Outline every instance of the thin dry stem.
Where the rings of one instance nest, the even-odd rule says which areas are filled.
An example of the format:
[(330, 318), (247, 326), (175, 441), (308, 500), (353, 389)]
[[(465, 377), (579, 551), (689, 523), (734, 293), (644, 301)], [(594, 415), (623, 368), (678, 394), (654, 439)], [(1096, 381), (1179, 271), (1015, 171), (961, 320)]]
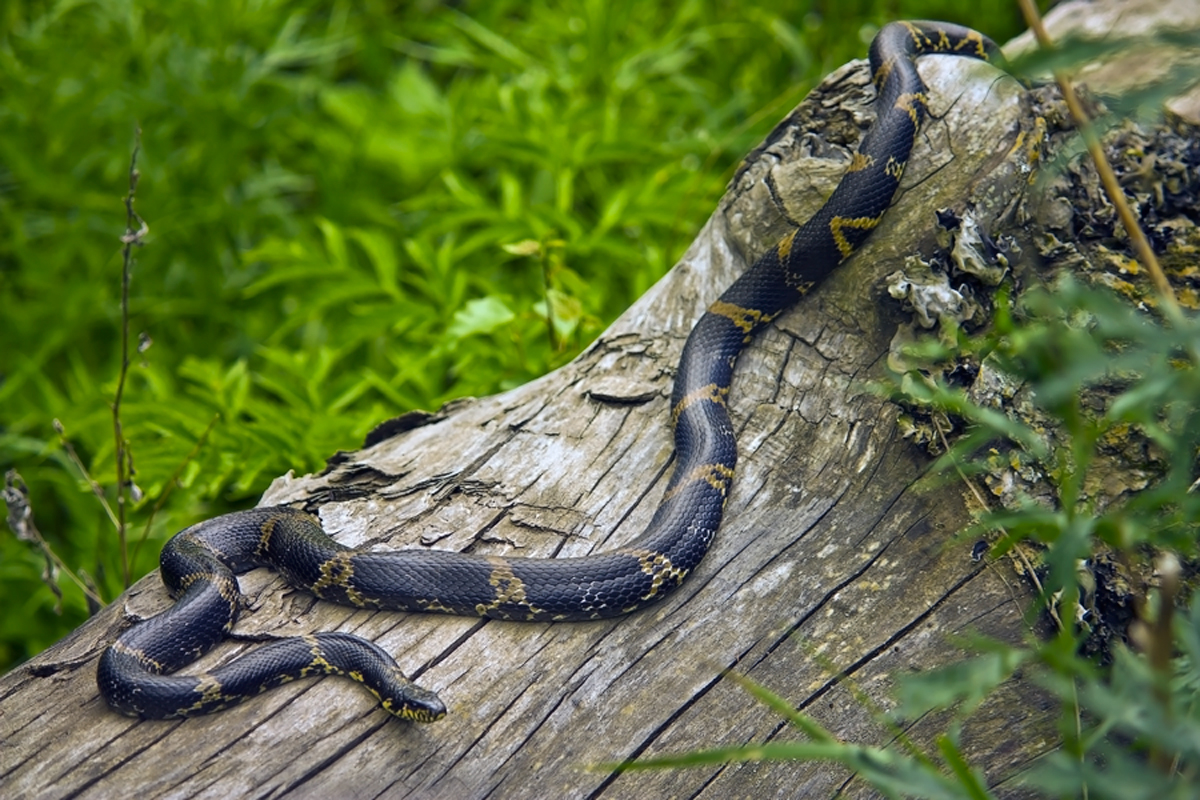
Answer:
[[(85, 596), (99, 606), (104, 606), (104, 601), (90, 581), (84, 581), (61, 559), (42, 535), (34, 523), (32, 510), (28, 497), (28, 491), (23, 479), (15, 470), (9, 470), (6, 476), (3, 498), (8, 508), (8, 522), (15, 535), (21, 540), (33, 542), (55, 569), (66, 575), (78, 586)], [(57, 586), (53, 582), (53, 576), (48, 569), (43, 579), (61, 601), (61, 594)]]
[(79, 471), (101, 504), (113, 525), (119, 528), (118, 519), (106, 497), (104, 490), (101, 484), (93, 478), (85, 465), (78, 455), (72, 444), (65, 434), (65, 428), (58, 419), (54, 419), (52, 423), (54, 429), (59, 435), (60, 442), (69, 459)]
[(139, 176), (136, 166), (141, 144), (140, 126), (135, 126), (135, 137), (128, 176), (129, 188), (124, 200), (127, 216), (127, 226), (122, 241), (123, 268), (122, 268), (120, 365), (116, 391), (112, 405), (114, 448), (116, 467), (116, 521), (124, 586), (128, 588), (131, 583), (129, 556), (127, 544), (126, 489), (132, 478), (132, 460), (127, 442), (124, 437), (120, 411), (130, 363), (129, 350), (129, 290), (134, 262), (133, 251), (135, 246), (141, 246), (149, 227), (134, 209), (135, 194)]
[[(1060, 70), (1055, 70), (1054, 75), (1073, 120), (1083, 139), (1106, 192), (1131, 240), (1138, 257), (1154, 282), (1164, 313), (1171, 322), (1176, 323), (1182, 320), (1182, 313), (1174, 293), (1142, 229), (1127, 202), (1088, 115), (1081, 103), (1068, 76)], [(1044, 26), (1034, 0), (1018, 0), (1027, 23), (1043, 49), (1050, 50), (1056, 46)]]

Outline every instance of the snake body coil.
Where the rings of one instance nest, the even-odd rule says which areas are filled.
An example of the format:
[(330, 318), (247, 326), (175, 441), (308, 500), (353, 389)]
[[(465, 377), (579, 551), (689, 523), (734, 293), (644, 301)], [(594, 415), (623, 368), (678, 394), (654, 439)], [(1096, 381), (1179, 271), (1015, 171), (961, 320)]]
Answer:
[(692, 330), (684, 348), (671, 400), (677, 465), (647, 531), (623, 548), (582, 558), (528, 559), (434, 551), (357, 552), (330, 539), (313, 516), (283, 506), (235, 513), (194, 525), (171, 538), (161, 554), (161, 574), (176, 602), (170, 610), (130, 628), (104, 652), (97, 671), (100, 690), (114, 710), (148, 718), (184, 717), (219, 710), (286, 681), (317, 674), (343, 674), (363, 683), (393, 715), (419, 721), (438, 720), (446, 711), (437, 696), (408, 682), (388, 653), (358, 637), (338, 633), (283, 639), (257, 649), (213, 671), (193, 676), (171, 674), (202, 655), (227, 635), (237, 617), (240, 595), (234, 574), (260, 565), (276, 568), (294, 585), (327, 600), (367, 608), (433, 612), (533, 621), (591, 620), (629, 613), (667, 595), (700, 563), (718, 528), (737, 459), (736, 441), (726, 405), (736, 359), (758, 331), (788, 308), (856, 250), (879, 223), (896, 191), (926, 109), (925, 88), (912, 62), (923, 53), (950, 53), (988, 60), (999, 55), (993, 43), (975, 31), (944, 23), (889, 23), (876, 37), (869, 54), (879, 116), (829, 200), (809, 221), (788, 233), (711, 305)]

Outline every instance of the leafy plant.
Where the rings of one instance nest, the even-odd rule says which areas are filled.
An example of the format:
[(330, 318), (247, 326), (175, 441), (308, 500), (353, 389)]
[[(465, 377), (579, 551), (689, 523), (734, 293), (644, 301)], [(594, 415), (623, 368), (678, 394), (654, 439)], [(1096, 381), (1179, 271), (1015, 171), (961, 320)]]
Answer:
[[(964, 413), (974, 429), (942, 458), (945, 468), (957, 463), (976, 475), (992, 468), (989, 446), (1005, 440), (1018, 451), (1036, 450), (1054, 487), (1055, 503), (983, 513), (978, 528), (1001, 533), (991, 550), (996, 558), (1031, 540), (1042, 547), (1042, 607), (1059, 621), (1056, 635), (1044, 642), (1032, 635), (1022, 648), (980, 638), (966, 644), (980, 653), (966, 662), (901, 679), (896, 710), (876, 715), (899, 744), (888, 749), (844, 742), (784, 700), (744, 678), (731, 676), (803, 734), (805, 741), (745, 745), (609, 766), (625, 770), (778, 759), (824, 760), (841, 763), (887, 797), (994, 798), (981, 773), (969, 765), (958, 746), (962, 724), (987, 695), (1016, 672), (1048, 689), (1061, 708), (1063, 745), (1023, 778), (1025, 783), (1051, 796), (1114, 798), (1190, 798), (1200, 780), (1200, 596), (1186, 613), (1174, 613), (1182, 591), (1178, 557), (1195, 560), (1200, 548), (1200, 501), (1195, 490), (1196, 455), (1200, 450), (1200, 319), (1193, 317), (1162, 325), (1109, 293), (1063, 280), (1051, 291), (1031, 291), (1013, 314), (1001, 311), (988, 335), (970, 345), (975, 355), (1033, 391), (1047, 416), (1026, 420), (978, 406), (964, 391), (922, 379), (906, 381), (908, 400), (936, 410)], [(1088, 608), (1078, 565), (1096, 556), (1098, 546), (1134, 571), (1149, 553), (1165, 553), (1153, 566), (1160, 586), (1144, 603), (1131, 633), (1139, 652), (1118, 639), (1103, 643), (1113, 662), (1109, 672), (1081, 653), (1097, 611)], [(1153, 485), (1105, 506), (1088, 478), (1116, 438), (1142, 438), (1158, 452)], [(935, 710), (953, 710), (953, 720), (929, 753), (906, 738), (899, 724)]]

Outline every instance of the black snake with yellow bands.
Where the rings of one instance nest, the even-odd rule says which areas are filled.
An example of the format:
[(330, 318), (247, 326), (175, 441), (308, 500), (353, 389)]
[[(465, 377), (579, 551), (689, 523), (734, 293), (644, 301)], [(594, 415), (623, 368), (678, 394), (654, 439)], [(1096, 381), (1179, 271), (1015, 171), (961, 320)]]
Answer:
[(421, 550), (375, 552), (347, 549), (327, 536), (313, 516), (284, 507), (238, 512), (195, 525), (172, 537), (161, 554), (161, 574), (177, 603), (169, 610), (129, 629), (103, 654), (98, 671), (99, 688), (113, 709), (149, 718), (183, 717), (220, 710), (273, 686), (313, 674), (342, 674), (364, 683), (393, 715), (420, 721), (438, 720), (446, 711), (439, 698), (407, 681), (387, 652), (353, 635), (334, 633), (278, 640), (212, 671), (194, 676), (171, 675), (225, 638), (237, 617), (241, 598), (234, 574), (261, 565), (280, 570), (291, 584), (324, 599), (365, 608), (435, 612), (527, 621), (592, 620), (629, 613), (665, 596), (699, 565), (718, 528), (737, 459), (736, 441), (726, 405), (735, 362), (757, 331), (790, 307), (861, 245), (890, 206), (926, 111), (925, 88), (912, 62), (925, 53), (950, 53), (988, 60), (999, 56), (995, 45), (977, 32), (950, 24), (917, 22), (887, 24), (871, 44), (870, 65), (877, 92), (878, 117), (829, 200), (808, 222), (792, 230), (737, 280), (701, 317), (684, 346), (671, 402), (677, 464), (648, 530), (623, 548), (582, 558), (528, 559)]

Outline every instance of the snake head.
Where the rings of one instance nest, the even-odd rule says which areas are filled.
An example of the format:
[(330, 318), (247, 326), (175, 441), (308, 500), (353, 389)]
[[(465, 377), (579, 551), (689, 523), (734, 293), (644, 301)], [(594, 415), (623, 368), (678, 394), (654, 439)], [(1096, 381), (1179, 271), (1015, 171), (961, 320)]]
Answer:
[(434, 692), (423, 688), (402, 677), (397, 683), (396, 689), (387, 696), (381, 696), (380, 701), (383, 708), (398, 718), (414, 722), (427, 723), (438, 721), (446, 715), (447, 709), (440, 697)]

